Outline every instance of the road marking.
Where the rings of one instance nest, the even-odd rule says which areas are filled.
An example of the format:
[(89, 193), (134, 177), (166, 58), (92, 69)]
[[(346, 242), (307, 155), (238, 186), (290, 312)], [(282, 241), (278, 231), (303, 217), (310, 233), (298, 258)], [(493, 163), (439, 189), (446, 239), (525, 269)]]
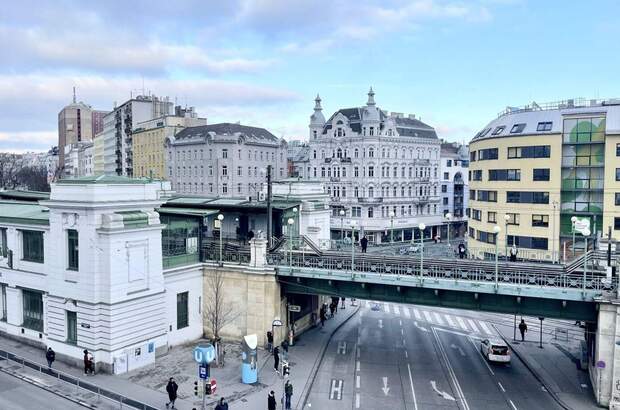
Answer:
[(498, 384), (500, 388), (502, 391), (503, 392), (505, 393), (506, 391), (502, 384), (499, 382), (498, 383)]
[(466, 400), (455, 373), (453, 368), (448, 359), (448, 357), (435, 329), (436, 328), (432, 328), (432, 331), (435, 338), (441, 354), (448, 369), (449, 374), (456, 391), (458, 398), (462, 402), (464, 410), (469, 410), (469, 406)]
[(459, 351), (460, 355), (464, 357), (466, 356), (466, 355), (461, 347), (454, 344), (451, 344), (451, 348)]
[(386, 313), (390, 313), (389, 304), (385, 303), (384, 306), (384, 308)]
[(356, 378), (356, 388), (359, 389), (360, 389), (360, 375), (357, 375)]
[(400, 315), (400, 311), (398, 306), (397, 305), (393, 305), (393, 308), (395, 315)]
[(408, 358), (408, 353), (406, 349), (404, 352), (405, 353), (405, 357)]
[(405, 329), (401, 328), (401, 335), (405, 336), (404, 335), (404, 330)]
[(403, 307), (403, 312), (406, 318), (410, 318), (411, 317), (409, 309), (407, 307)]
[(443, 321), (438, 313), (434, 312), (434, 315), (438, 325), (442, 325), (442, 326), (444, 325)]
[(455, 323), (450, 315), (445, 314), (444, 316), (450, 327), (456, 327), (456, 323)]
[(469, 337), (473, 339), (477, 339), (480, 340), (480, 338), (473, 336), (469, 334), (458, 331), (457, 330), (447, 329), (436, 327), (434, 329), (439, 332), (443, 332), (461, 336), (465, 337)]
[(511, 405), (514, 410), (518, 410), (517, 408), (512, 401), (513, 400), (509, 400), (509, 401)]
[(399, 320), (399, 324), (402, 328), (402, 320)]
[(490, 329), (485, 322), (483, 322), (479, 321), (478, 323), (482, 328), (485, 333), (489, 335), (494, 335), (494, 334)]
[(425, 318), (427, 322), (432, 323), (433, 321), (431, 316), (429, 312), (424, 310), (423, 313)]
[(403, 346), (407, 345), (406, 344), (406, 342), (404, 338), (403, 339)]
[(390, 388), (388, 386), (388, 377), (384, 377), (386, 376), (382, 377), (383, 385), (382, 390), (385, 396), (387, 396), (389, 392)]
[(475, 333), (481, 333), (480, 331), (473, 320), (472, 319), (468, 319), (468, 322), (472, 328)]
[(412, 391), (412, 395), (414, 406), (414, 410), (418, 410), (417, 402), (414, 388), (413, 383), (411, 370), (409, 362), (408, 365), (407, 363), (409, 377), (411, 390)]
[(456, 316), (457, 321), (459, 325), (462, 329), (467, 331), (469, 330), (466, 325), (462, 318), (460, 316)]
[(338, 345), (338, 354), (346, 354), (346, 348), (347, 344), (346, 341), (340, 341)]
[(357, 393), (356, 394), (355, 404), (356, 408), (360, 408), (360, 395), (361, 394)]
[(478, 353), (482, 359), (482, 360), (492, 375), (494, 376), (495, 374), (489, 365), (487, 361), (484, 357), (478, 346), (477, 347), (475, 343), (470, 337), (470, 340), (475, 349)]
[(414, 311), (414, 315), (417, 320), (421, 320), (422, 319), (420, 313), (418, 309), (414, 308), (413, 311)]
[(379, 328), (381, 329), (383, 328), (383, 324), (382, 319), (379, 319), (378, 324)]
[(415, 327), (416, 327), (421, 330), (425, 332), (429, 332), (427, 331), (429, 330), (424, 327), (420, 326), (417, 322), (418, 321), (414, 321), (414, 323)]
[(331, 381), (331, 385), (329, 399), (332, 400), (341, 400), (342, 398), (342, 394), (343, 380), (336, 379), (332, 379)]
[(358, 360), (356, 364), (356, 371), (359, 372), (360, 370), (360, 361)]
[(434, 391), (445, 399), (447, 400), (454, 401), (455, 401), (454, 397), (444, 391), (441, 391), (437, 388), (436, 383), (434, 380), (431, 380), (430, 383)]

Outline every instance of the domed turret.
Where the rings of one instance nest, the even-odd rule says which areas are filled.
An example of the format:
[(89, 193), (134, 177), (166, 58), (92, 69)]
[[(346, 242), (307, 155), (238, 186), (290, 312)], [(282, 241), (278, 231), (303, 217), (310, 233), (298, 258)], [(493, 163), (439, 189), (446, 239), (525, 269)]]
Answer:
[(310, 126), (309, 124), (310, 132), (310, 140), (317, 139), (317, 137), (321, 135), (325, 121), (323, 113), (322, 114), (321, 100), (320, 96), (317, 94), (315, 101), (314, 113), (310, 117)]
[(374, 98), (375, 94), (371, 86), (368, 95), (368, 100), (366, 106), (363, 110), (363, 114), (362, 123), (376, 123), (380, 122), (380, 114), (379, 110), (376, 105)]

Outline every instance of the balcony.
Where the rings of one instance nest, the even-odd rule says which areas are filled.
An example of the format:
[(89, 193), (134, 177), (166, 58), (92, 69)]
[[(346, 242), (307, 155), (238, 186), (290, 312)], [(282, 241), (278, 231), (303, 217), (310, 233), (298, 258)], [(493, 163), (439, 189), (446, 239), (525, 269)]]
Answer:
[(350, 163), (352, 162), (350, 157), (344, 157), (346, 158), (341, 158), (340, 161), (342, 163)]
[(359, 203), (370, 204), (375, 204), (382, 203), (383, 201), (383, 197), (358, 197), (357, 199)]
[(338, 177), (330, 177), (330, 182), (340, 182), (340, 178)]
[(324, 158), (324, 162), (327, 163), (331, 163), (332, 159), (333, 158)]

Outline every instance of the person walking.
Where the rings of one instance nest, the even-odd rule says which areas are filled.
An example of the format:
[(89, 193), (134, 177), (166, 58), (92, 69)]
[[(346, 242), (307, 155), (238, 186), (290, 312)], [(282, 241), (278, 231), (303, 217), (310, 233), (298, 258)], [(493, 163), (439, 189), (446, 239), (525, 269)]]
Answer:
[(275, 372), (279, 374), (279, 364), (280, 360), (279, 353), (279, 348), (276, 346), (273, 351), (274, 361), (274, 368)]
[(462, 243), (461, 242), (458, 246), (458, 255), (460, 259), (464, 259), (466, 251), (465, 245)]
[(518, 250), (514, 243), (510, 249), (510, 261), (512, 262), (516, 262), (517, 260), (517, 258)]
[(330, 305), (330, 318), (333, 318), (334, 316), (334, 314), (336, 307), (333, 302)]
[(46, 359), (48, 364), (48, 368), (50, 368), (51, 370), (52, 364), (55, 360), (55, 353), (51, 347), (48, 347), (48, 349), (46, 352)]
[(273, 390), (269, 392), (268, 399), (268, 410), (276, 410), (276, 404), (277, 404), (274, 391)]
[(326, 311), (324, 307), (325, 306), (323, 306), (320, 311), (320, 319), (322, 329), (324, 326), (324, 324), (327, 318), (326, 317)]
[(267, 331), (267, 336), (268, 350), (271, 354), (272, 351), (273, 345), (273, 335), (272, 331)]
[(364, 237), (360, 240), (361, 248), (362, 253), (366, 253), (367, 251), (368, 240), (365, 235)]
[(285, 410), (291, 410), (291, 398), (293, 394), (293, 386), (288, 379), (285, 384), (284, 391), (285, 389)]
[(341, 297), (341, 309), (345, 309), (345, 300), (347, 300), (343, 297)]
[(522, 341), (524, 341), (524, 337), (526, 332), (527, 332), (527, 325), (523, 319), (521, 319), (521, 321), (518, 327), (521, 334)]
[(225, 398), (221, 398), (216, 407), (215, 406), (215, 410), (228, 410), (228, 404), (225, 400)]
[(86, 348), (83, 352), (84, 354), (83, 358), (84, 366), (84, 371), (85, 375), (88, 375), (89, 373), (94, 374), (94, 367), (92, 361), (92, 356)]
[(174, 379), (175, 378), (170, 377), (166, 387), (166, 389), (170, 401), (165, 405), (167, 409), (171, 404), (171, 409), (175, 409), (175, 402), (177, 398), (177, 394), (178, 386)]

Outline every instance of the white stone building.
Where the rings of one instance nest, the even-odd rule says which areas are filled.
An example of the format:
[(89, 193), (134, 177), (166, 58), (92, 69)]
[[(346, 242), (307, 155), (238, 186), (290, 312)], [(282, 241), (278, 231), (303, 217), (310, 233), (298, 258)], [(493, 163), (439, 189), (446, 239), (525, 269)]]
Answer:
[[(419, 237), (417, 225), (423, 221), (426, 225), (425, 237), (438, 234), (442, 220), (439, 185), (439, 170), (440, 144), (434, 129), (413, 116), (382, 111), (375, 105), (374, 92), (370, 89), (366, 106), (338, 110), (326, 121), (322, 113), (321, 100), (317, 95), (316, 104), (309, 123), (310, 151), (309, 164), (305, 166), (310, 173), (309, 178), (324, 182), (326, 190), (331, 198), (332, 218), (331, 222), (332, 238), (339, 238), (342, 225), (350, 236), (352, 222), (356, 227), (356, 239), (360, 238), (358, 231), (372, 242), (379, 243), (390, 239), (392, 227), (395, 241), (410, 241), (413, 235)], [(347, 214), (340, 218), (341, 209)]]
[[(466, 210), (468, 206), (469, 192), (469, 152), (467, 146), (459, 143), (441, 143), (441, 182), (442, 214), (444, 217), (446, 225), (450, 224), (450, 237), (459, 236), (464, 236), (466, 232), (467, 220)], [(441, 236), (446, 237), (447, 233), (447, 229), (442, 229)], [(449, 214), (450, 218), (445, 217)]]
[(69, 144), (64, 147), (65, 151), (64, 158), (63, 178), (80, 177), (89, 176), (93, 175), (93, 169), (94, 165), (93, 154), (94, 146), (93, 142), (83, 142), (79, 143)]

